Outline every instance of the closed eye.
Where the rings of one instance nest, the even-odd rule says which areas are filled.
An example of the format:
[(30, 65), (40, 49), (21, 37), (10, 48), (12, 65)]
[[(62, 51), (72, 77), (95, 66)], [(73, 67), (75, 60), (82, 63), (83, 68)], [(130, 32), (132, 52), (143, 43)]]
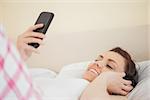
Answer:
[(106, 66), (110, 69), (114, 69), (109, 65), (107, 64)]

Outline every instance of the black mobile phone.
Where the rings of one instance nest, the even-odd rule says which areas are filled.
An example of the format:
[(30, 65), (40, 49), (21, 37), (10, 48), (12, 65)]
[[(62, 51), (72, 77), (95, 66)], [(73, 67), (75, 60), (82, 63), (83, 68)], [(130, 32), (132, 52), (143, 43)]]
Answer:
[[(41, 28), (37, 28), (39, 29), (34, 30), (34, 32), (39, 32), (45, 34), (46, 34), (46, 32), (50, 24), (53, 19), (54, 15), (52, 12), (41, 12), (36, 22), (35, 21), (35, 26), (37, 24), (41, 24), (41, 23), (45, 25)], [(37, 43), (28, 43), (28, 45), (30, 45), (34, 47), (34, 48), (38, 48), (39, 46), (39, 44)]]

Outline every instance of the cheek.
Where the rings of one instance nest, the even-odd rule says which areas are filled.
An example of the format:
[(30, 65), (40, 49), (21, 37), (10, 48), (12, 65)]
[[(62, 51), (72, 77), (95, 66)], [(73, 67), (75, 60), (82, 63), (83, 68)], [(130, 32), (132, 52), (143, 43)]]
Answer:
[(102, 73), (103, 72), (111, 71), (109, 68), (105, 67), (102, 69)]

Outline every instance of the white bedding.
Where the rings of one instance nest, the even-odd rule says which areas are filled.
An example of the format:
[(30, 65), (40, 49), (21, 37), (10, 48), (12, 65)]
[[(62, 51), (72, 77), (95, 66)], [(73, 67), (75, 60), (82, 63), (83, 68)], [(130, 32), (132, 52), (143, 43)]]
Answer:
[(78, 100), (78, 99), (80, 96), (82, 92), (88, 84), (88, 82), (82, 79), (45, 79), (47, 78), (43, 79), (45, 78), (36, 80), (37, 85), (40, 86), (40, 90), (41, 90), (43, 96), (43, 100)]
[(54, 78), (57, 76), (57, 73), (51, 70), (44, 68), (30, 68), (29, 70), (30, 72), (32, 77), (35, 78), (43, 77)]
[[(42, 99), (47, 100), (78, 100), (79, 97), (84, 89), (88, 84), (88, 82), (87, 81), (82, 79), (82, 75), (85, 70), (86, 70), (87, 66), (90, 62), (88, 61), (89, 62), (85, 62), (70, 64), (63, 67), (59, 74), (56, 74), (55, 72), (48, 70), (44, 69), (32, 70), (32, 75), (35, 83), (39, 86), (44, 98)], [(150, 78), (150, 61), (146, 61), (142, 62), (136, 63), (137, 71), (138, 69), (139, 78), (139, 82), (136, 87), (132, 90), (128, 96), (128, 99), (131, 100), (150, 100)]]
[(56, 78), (56, 73), (52, 71), (47, 69), (42, 69), (43, 68), (39, 69), (33, 69), (29, 71), (32, 73), (33, 80), (36, 85), (41, 93), (43, 97), (43, 100), (78, 100), (78, 99), (80, 96), (82, 92), (88, 84), (89, 82), (83, 79), (75, 78), (66, 79), (64, 78)]

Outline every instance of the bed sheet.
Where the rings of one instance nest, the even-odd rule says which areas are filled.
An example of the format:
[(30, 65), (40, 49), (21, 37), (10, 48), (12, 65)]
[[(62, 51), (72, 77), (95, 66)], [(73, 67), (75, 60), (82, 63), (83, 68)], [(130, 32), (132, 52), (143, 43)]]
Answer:
[(57, 78), (57, 73), (51, 70), (42, 68), (31, 68), (30, 71), (31, 75), (33, 79), (34, 84), (38, 87), (37, 88), (42, 95), (43, 99), (44, 100), (78, 100), (82, 92), (89, 83), (89, 82), (83, 79), (75, 78), (70, 79), (64, 78)]
[(86, 80), (82, 79), (60, 79), (56, 78), (52, 79), (48, 78), (36, 78), (34, 81), (38, 87), (42, 95), (43, 99), (44, 100), (79, 100), (79, 98), (81, 94), (85, 88), (88, 84), (88, 82)]

